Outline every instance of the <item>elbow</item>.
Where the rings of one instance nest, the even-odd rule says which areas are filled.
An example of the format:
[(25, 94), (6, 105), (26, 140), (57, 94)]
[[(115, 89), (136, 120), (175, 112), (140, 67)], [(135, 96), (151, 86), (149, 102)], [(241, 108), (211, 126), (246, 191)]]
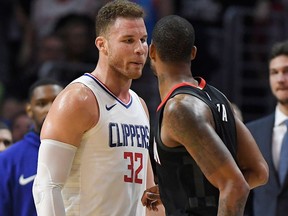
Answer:
[(252, 189), (259, 186), (264, 185), (268, 182), (269, 176), (269, 170), (268, 166), (266, 162), (259, 162), (261, 163), (257, 163), (257, 165), (252, 167), (249, 169), (241, 169), (241, 171), (244, 176), (246, 180), (249, 184), (250, 185), (250, 189)]
[(255, 176), (251, 178), (255, 180), (252, 180), (253, 183), (251, 184), (252, 188), (257, 187), (263, 185), (264, 185), (268, 182), (269, 176), (269, 168), (266, 162), (259, 162), (256, 169), (250, 171), (252, 176)]
[(260, 164), (259, 169), (257, 176), (259, 184), (259, 185), (263, 185), (267, 183), (269, 178), (269, 168), (267, 164), (267, 163), (262, 164), (264, 163)]
[(37, 175), (34, 181), (32, 189), (32, 193), (37, 214), (39, 214), (39, 209), (40, 205), (43, 200), (44, 194), (42, 189), (41, 191), (40, 182), (38, 180)]

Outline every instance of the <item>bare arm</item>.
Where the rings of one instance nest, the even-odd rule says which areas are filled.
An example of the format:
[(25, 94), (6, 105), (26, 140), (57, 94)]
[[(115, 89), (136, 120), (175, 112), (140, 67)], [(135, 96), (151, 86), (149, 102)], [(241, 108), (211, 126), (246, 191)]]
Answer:
[(98, 119), (98, 107), (94, 95), (85, 87), (81, 84), (73, 84), (60, 93), (53, 103), (46, 118), (41, 131), (41, 143), (39, 151), (37, 174), (33, 186), (33, 195), (38, 215), (43, 216), (55, 215), (60, 216), (65, 215), (65, 211), (61, 191), (69, 175), (73, 162), (77, 147), (79, 147), (83, 134), (86, 131), (94, 125)]
[[(150, 157), (149, 157), (147, 169), (147, 183), (146, 188), (148, 188), (147, 190), (143, 192), (143, 195), (141, 200), (144, 206), (148, 207), (148, 211), (146, 211), (146, 215), (149, 216), (165, 216), (165, 212), (164, 207), (160, 199), (160, 195), (159, 193), (158, 186), (155, 186), (154, 175), (151, 163), (151, 161)], [(147, 107), (146, 104), (142, 98), (140, 98), (140, 100), (145, 111), (147, 115), (148, 120), (149, 118), (149, 112)], [(151, 199), (150, 200), (146, 192), (151, 191), (152, 189), (153, 194), (153, 198)], [(154, 187), (157, 190), (155, 191), (154, 191)]]
[(251, 189), (264, 184), (268, 181), (269, 172), (269, 168), (258, 147), (253, 137), (249, 131), (244, 124), (240, 120), (236, 118), (237, 138), (238, 145), (237, 156), (237, 161), (240, 168), (243, 174)]
[(161, 138), (165, 145), (172, 147), (183, 145), (194, 159), (207, 179), (220, 191), (219, 201), (218, 216), (230, 215), (229, 216), (243, 215), (245, 205), (249, 192), (249, 187), (232, 156), (220, 138), (215, 131), (213, 118), (209, 107), (203, 102), (197, 98), (187, 95), (178, 95), (167, 102), (164, 112), (161, 133)]
[[(147, 190), (143, 192), (143, 195), (141, 200), (144, 206), (145, 206), (149, 209), (146, 212), (146, 216), (165, 216), (165, 212), (164, 207), (161, 201), (159, 191), (158, 186), (155, 185), (154, 181), (154, 177), (151, 164), (149, 159), (148, 163), (147, 178)], [(151, 192), (151, 194), (147, 194), (147, 192)]]

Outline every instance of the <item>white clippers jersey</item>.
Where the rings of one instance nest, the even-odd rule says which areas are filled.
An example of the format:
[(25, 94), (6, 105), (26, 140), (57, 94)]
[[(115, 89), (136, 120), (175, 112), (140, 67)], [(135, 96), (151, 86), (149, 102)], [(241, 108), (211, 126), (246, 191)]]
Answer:
[(67, 216), (145, 216), (145, 209), (141, 203), (141, 197), (143, 192), (146, 188), (146, 181), (148, 158), (149, 132), (149, 121), (137, 94), (130, 89), (131, 98), (128, 104), (125, 104), (116, 97), (101, 83), (92, 75), (87, 73), (74, 81), (82, 83), (92, 90), (96, 97), (99, 105), (100, 116), (98, 124), (93, 128), (86, 132), (78, 149), (74, 160), (70, 175), (66, 183), (62, 192)]

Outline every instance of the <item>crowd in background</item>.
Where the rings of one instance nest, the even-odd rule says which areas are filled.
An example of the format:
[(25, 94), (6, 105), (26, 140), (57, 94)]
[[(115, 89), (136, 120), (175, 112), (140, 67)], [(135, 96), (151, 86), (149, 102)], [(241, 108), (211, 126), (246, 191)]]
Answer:
[[(18, 120), (25, 115), (25, 104), (29, 86), (38, 79), (45, 77), (52, 77), (57, 79), (65, 85), (83, 73), (92, 71), (97, 63), (98, 51), (94, 44), (95, 37), (94, 24), (97, 11), (107, 0), (19, 0), (1, 0), (0, 5), (0, 113), (1, 120), (7, 124), (12, 131), (13, 141), (17, 141), (29, 128), (31, 122), (26, 119)], [(215, 44), (210, 30), (220, 30), (223, 26), (223, 17), (228, 8), (235, 6), (249, 8), (255, 11), (255, 17), (259, 23), (264, 23), (271, 11), (285, 11), (288, 7), (286, 1), (276, 0), (243, 1), (239, 0), (230, 1), (226, 0), (134, 0), (144, 7), (147, 13), (146, 22), (148, 34), (150, 34), (154, 24), (160, 17), (169, 14), (178, 14), (188, 19), (196, 29), (196, 44), (199, 48), (198, 56), (192, 63), (194, 77), (198, 75), (217, 86), (219, 78), (217, 73), (220, 69), (221, 44)], [(159, 98), (156, 87), (157, 81), (150, 71), (149, 62), (147, 62), (143, 75), (139, 80), (135, 80), (132, 87), (146, 101), (151, 114), (153, 124), (153, 113), (159, 102)], [(14, 130), (21, 131), (19, 136)]]

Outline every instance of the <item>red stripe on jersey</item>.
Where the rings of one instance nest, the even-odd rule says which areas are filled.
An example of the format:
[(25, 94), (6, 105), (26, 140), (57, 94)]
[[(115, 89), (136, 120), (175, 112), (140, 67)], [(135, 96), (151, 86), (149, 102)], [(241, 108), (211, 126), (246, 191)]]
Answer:
[(198, 77), (196, 78), (198, 82), (198, 86), (195, 85), (187, 82), (179, 83), (172, 87), (172, 88), (165, 97), (160, 104), (157, 109), (157, 111), (164, 105), (169, 98), (174, 91), (175, 90), (180, 87), (185, 86), (191, 86), (202, 90), (205, 86), (206, 85), (206, 81), (202, 78), (200, 77)]

